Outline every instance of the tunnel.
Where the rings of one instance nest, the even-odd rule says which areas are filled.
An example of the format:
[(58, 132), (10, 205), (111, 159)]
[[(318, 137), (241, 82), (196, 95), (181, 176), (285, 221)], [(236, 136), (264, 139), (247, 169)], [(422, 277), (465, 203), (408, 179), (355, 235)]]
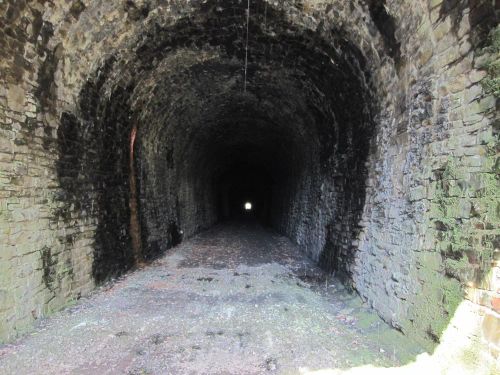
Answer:
[(498, 5), (491, 1), (301, 0), (202, 0), (184, 1), (134, 0), (95, 2), (82, 0), (45, 2), (41, 1), (7, 1), (0, 5), (1, 90), (0, 181), (2, 243), (8, 248), (0, 259), (3, 275), (0, 286), (0, 318), (7, 322), (0, 330), (0, 339), (8, 341), (30, 330), (34, 323), (109, 282), (157, 260), (214, 226), (234, 223), (256, 226), (288, 238), (305, 256), (359, 297), (389, 325), (428, 348), (434, 348), (466, 303), (478, 328), (467, 337), (497, 354), (499, 299), (496, 287), (499, 263), (498, 174), (498, 68)]
[[(341, 246), (356, 237), (364, 202), (367, 160), (375, 127), (373, 118), (376, 100), (365, 58), (356, 46), (332, 33), (331, 41), (288, 23), (279, 12), (263, 3), (224, 5), (208, 2), (188, 19), (181, 18), (173, 26), (148, 32), (134, 49), (132, 59), (116, 79), (110, 72), (118, 68), (120, 61), (112, 57), (80, 93), (81, 115), (91, 128), (86, 139), (75, 133), (75, 124), (60, 129), (62, 142), (75, 136), (78, 144), (89, 144), (81, 150), (69, 146), (62, 158), (59, 174), (65, 178), (67, 169), (74, 170), (73, 159), (92, 180), (96, 174), (95, 165), (101, 164), (102, 174), (94, 190), (104, 184), (115, 187), (102, 192), (103, 203), (112, 205), (104, 212), (102, 237), (98, 239), (94, 273), (101, 280), (130, 265), (135, 254), (146, 259), (159, 255), (180, 241), (222, 220), (252, 218), (289, 236), (302, 245), (307, 254), (330, 270), (347, 274), (348, 249), (342, 254)], [(123, 210), (124, 205), (110, 204), (118, 200), (127, 201), (132, 195), (137, 202), (135, 213)], [(324, 250), (328, 232), (340, 246)], [(68, 193), (82, 203), (80, 193), (72, 190), (74, 185), (69, 180)], [(138, 224), (135, 231), (122, 230), (130, 223), (130, 214)], [(253, 203), (253, 212), (245, 212), (243, 206), (247, 201)], [(245, 18), (249, 11), (253, 16), (247, 32)], [(95, 154), (95, 148), (101, 141), (104, 147)], [(128, 80), (116, 86), (115, 79), (123, 80), (124, 75)], [(131, 236), (141, 236), (140, 240), (128, 239), (126, 232)], [(125, 185), (134, 179), (132, 191)], [(133, 153), (132, 167), (126, 160)], [(131, 248), (128, 254), (123, 252), (124, 247)], [(93, 129), (106, 129), (104, 134)], [(113, 247), (121, 254), (113, 254)]]

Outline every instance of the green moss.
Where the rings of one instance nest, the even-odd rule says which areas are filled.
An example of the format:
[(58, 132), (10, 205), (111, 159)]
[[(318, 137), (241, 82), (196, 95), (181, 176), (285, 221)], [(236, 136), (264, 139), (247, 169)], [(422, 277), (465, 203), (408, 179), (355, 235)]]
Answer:
[(454, 312), (463, 299), (464, 294), (460, 283), (456, 279), (443, 278), (442, 284), (441, 284), (443, 292), (443, 306), (445, 311), (450, 318)]
[[(437, 343), (442, 334), (447, 327), (452, 316), (463, 298), (463, 292), (460, 283), (456, 280), (443, 277), (438, 274), (429, 274), (429, 277), (426, 281), (426, 288), (422, 292), (419, 298), (420, 303), (415, 307), (414, 316), (428, 326), (423, 328), (427, 334), (427, 338)], [(426, 347), (430, 350), (432, 349), (427, 342)]]
[[(438, 240), (436, 247), (445, 257), (452, 256), (453, 260), (448, 262), (449, 270), (458, 271), (457, 266), (462, 270), (466, 269), (466, 257), (460, 254), (472, 254), (471, 258), (478, 258), (484, 261), (482, 265), (485, 269), (491, 260), (492, 253), (491, 249), (477, 248), (477, 244), (481, 242), (478, 236), (478, 227), (486, 227), (485, 223), (491, 223), (490, 227), (499, 228), (498, 207), (499, 190), (498, 175), (493, 173), (479, 173), (480, 188), (476, 190), (467, 184), (461, 184), (466, 191), (465, 196), (470, 196), (475, 198), (458, 198), (450, 195), (454, 192), (450, 187), (455, 186), (455, 182), (466, 174), (466, 167), (461, 167), (457, 158), (449, 158), (437, 186), (434, 200), (430, 213), (436, 228), (439, 232), (437, 236)], [(484, 162), (494, 157), (489, 155)]]
[(445, 266), (446, 274), (455, 278), (460, 281), (471, 279), (471, 273), (473, 276), (473, 272), (470, 265), (468, 257), (464, 254), (459, 260), (451, 259), (445, 259)]
[(499, 204), (500, 200), (498, 168), (495, 137), (490, 137), (484, 144), (486, 152), (482, 157), (480, 171), (471, 170), (467, 163), (466, 157), (450, 157), (437, 174), (428, 213), (429, 223), (428, 227), (435, 239), (435, 248), (427, 252), (421, 253), (417, 261), (418, 267), (417, 277), (423, 285), (410, 312), (409, 320), (413, 324), (406, 324), (403, 328), (404, 332), (432, 350), (432, 342), (437, 343), (464, 296), (464, 286), (470, 282), (477, 283), (484, 279), (491, 268), (493, 257), (495, 239), (500, 237)]
[(360, 311), (357, 316), (357, 323), (356, 325), (361, 328), (366, 329), (371, 328), (374, 324), (379, 322), (381, 320), (380, 319), (377, 314), (376, 314), (371, 311)]
[(497, 97), (500, 97), (500, 26), (498, 26), (491, 31), (489, 37), (490, 41), (490, 45), (486, 48), (485, 47), (485, 52), (489, 53), (492, 55), (485, 64), (485, 68), (488, 74), (481, 82), (485, 91), (489, 94), (491, 94)]

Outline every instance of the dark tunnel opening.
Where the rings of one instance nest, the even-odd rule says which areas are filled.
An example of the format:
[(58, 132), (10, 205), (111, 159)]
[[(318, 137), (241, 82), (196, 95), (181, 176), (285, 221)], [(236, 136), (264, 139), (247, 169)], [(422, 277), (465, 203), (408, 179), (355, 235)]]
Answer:
[(271, 225), (271, 220), (270, 215), (272, 204), (272, 195), (273, 183), (271, 175), (265, 170), (265, 166), (254, 166), (249, 163), (242, 162), (235, 165), (218, 179), (217, 188), (218, 203), (217, 212), (217, 217), (219, 221), (227, 221), (236, 220), (245, 221), (255, 220), (264, 225)]
[[(287, 23), (280, 12), (269, 7), (264, 25), (261, 3), (252, 2), (253, 20), (250, 27), (248, 66), (244, 65), (244, 30), (240, 25), (247, 9), (235, 1), (228, 7), (216, 7), (217, 2), (208, 2), (188, 18), (181, 18), (167, 28), (152, 24), (134, 48), (133, 60), (122, 62), (118, 56), (111, 56), (87, 83), (80, 96), (80, 134), (69, 134), (89, 147), (82, 149), (78, 161), (81, 173), (66, 184), (70, 200), (85, 205), (90, 190), (102, 205), (85, 207), (100, 218), (95, 248), (94, 275), (98, 282), (118, 274), (132, 265), (139, 251), (142, 259), (154, 258), (173, 246), (218, 222), (232, 220), (254, 220), (290, 237), (309, 256), (329, 271), (336, 271), (348, 279), (355, 250), (352, 243), (358, 232), (364, 202), (367, 173), (366, 163), (372, 144), (375, 102), (370, 83), (370, 76), (361, 52), (337, 30), (332, 30), (328, 40), (311, 31)], [(128, 148), (132, 128), (135, 136), (132, 153)], [(252, 203), (252, 210), (245, 210), (244, 203)], [(61, 154), (61, 160), (75, 159)], [(61, 168), (61, 179), (68, 180)]]

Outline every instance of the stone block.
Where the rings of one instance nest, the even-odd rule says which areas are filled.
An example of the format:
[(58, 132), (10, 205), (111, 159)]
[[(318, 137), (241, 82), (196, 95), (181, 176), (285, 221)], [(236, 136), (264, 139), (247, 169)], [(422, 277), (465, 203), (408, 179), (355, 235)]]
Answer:
[(20, 113), (24, 111), (26, 103), (26, 93), (24, 89), (18, 84), (8, 84), (7, 87), (7, 103), (9, 107), (12, 111), (18, 112)]
[(482, 331), (483, 337), (486, 341), (500, 347), (500, 319), (499, 315), (492, 312), (486, 312), (483, 320), (482, 327)]

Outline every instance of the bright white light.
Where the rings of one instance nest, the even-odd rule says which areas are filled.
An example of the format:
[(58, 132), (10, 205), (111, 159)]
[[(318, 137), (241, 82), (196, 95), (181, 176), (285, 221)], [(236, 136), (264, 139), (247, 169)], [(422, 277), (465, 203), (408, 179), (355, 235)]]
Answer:
[(252, 204), (250, 202), (246, 202), (244, 206), (245, 210), (250, 211), (252, 208)]

